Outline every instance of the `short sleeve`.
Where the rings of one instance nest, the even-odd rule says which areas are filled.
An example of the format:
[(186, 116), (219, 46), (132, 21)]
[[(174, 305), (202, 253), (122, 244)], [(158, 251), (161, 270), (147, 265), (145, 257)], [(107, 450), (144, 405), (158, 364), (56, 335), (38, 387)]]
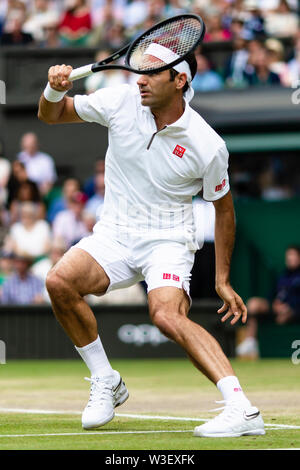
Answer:
[(128, 92), (127, 85), (123, 85), (123, 86), (111, 88), (104, 88), (100, 89), (95, 92), (88, 95), (74, 95), (74, 106), (77, 113), (82, 120), (89, 122), (94, 122), (107, 127), (109, 126), (112, 117), (121, 105)]
[(228, 160), (229, 156), (228, 151), (225, 144), (221, 147), (220, 147), (216, 154), (210, 163), (207, 167), (204, 174), (203, 181), (203, 198), (208, 201), (213, 201), (217, 200), (221, 198), (228, 192), (230, 188), (229, 184), (228, 167)]

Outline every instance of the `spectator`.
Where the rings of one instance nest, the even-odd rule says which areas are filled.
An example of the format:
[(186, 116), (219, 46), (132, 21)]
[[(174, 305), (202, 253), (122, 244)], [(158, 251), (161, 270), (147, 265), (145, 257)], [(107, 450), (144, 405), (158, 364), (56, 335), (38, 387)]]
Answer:
[(253, 39), (253, 33), (245, 29), (245, 20), (241, 18), (237, 17), (236, 18), (232, 18), (230, 25), (230, 30), (232, 37), (233, 40), (237, 38), (242, 38), (245, 40), (249, 40)]
[(5, 280), (12, 274), (13, 270), (13, 258), (12, 254), (4, 251), (3, 251), (1, 252), (0, 253), (0, 299), (1, 297), (1, 287)]
[(25, 22), (23, 26), (23, 31), (27, 33), (31, 34), (35, 41), (38, 43), (45, 40), (45, 28), (50, 24), (57, 23), (59, 18), (58, 12), (53, 8), (53, 4), (50, 3), (49, 0), (34, 0), (34, 7), (32, 13), (28, 17)]
[(82, 46), (86, 44), (92, 29), (92, 20), (89, 8), (88, 8), (86, 0), (66, 0), (67, 9), (58, 27), (60, 38), (64, 46)]
[(124, 24), (125, 28), (131, 29), (133, 30), (143, 23), (146, 19), (148, 15), (148, 7), (147, 3), (142, 0), (133, 0), (125, 6), (124, 17)]
[(147, 15), (148, 18), (156, 18), (156, 22), (160, 21), (164, 19), (165, 19), (165, 14), (166, 2), (163, 0), (148, 0), (147, 5), (148, 8)]
[(278, 325), (282, 325), (287, 323), (300, 321), (300, 246), (289, 246), (285, 253), (285, 261), (286, 269), (278, 279), (276, 287), (275, 294), (269, 299), (258, 297), (253, 297), (249, 299), (247, 303), (248, 313), (248, 322), (245, 328), (245, 340), (239, 344), (237, 348), (237, 355), (241, 357), (245, 356), (256, 357), (259, 355), (259, 351), (257, 339), (258, 321), (264, 315), (271, 314), (273, 318)]
[(64, 181), (62, 191), (62, 196), (53, 200), (48, 210), (47, 218), (50, 223), (54, 223), (53, 222), (55, 218), (58, 213), (68, 208), (68, 204), (71, 202), (72, 196), (80, 190), (80, 185), (79, 181), (75, 178), (69, 178)]
[(223, 83), (222, 79), (217, 72), (211, 69), (208, 58), (203, 55), (198, 53), (196, 56), (197, 64), (197, 71), (192, 84), (193, 88), (195, 92), (201, 92), (214, 91), (219, 90), (223, 88)]
[(268, 39), (265, 43), (268, 58), (269, 68), (271, 72), (273, 72), (279, 76), (281, 85), (287, 87), (291, 86), (291, 78), (289, 69), (288, 65), (284, 61), (284, 48), (282, 44), (279, 40), (272, 38), (273, 39)]
[(105, 160), (103, 159), (98, 159), (95, 164), (95, 174), (86, 181), (84, 185), (84, 192), (87, 196), (89, 199), (95, 194), (96, 180), (96, 176), (98, 172), (103, 173), (104, 173), (105, 169)]
[(95, 47), (102, 43), (109, 45), (109, 47), (116, 50), (120, 48), (124, 43), (124, 28), (122, 19), (119, 18), (118, 9), (114, 8), (116, 2), (110, 0), (104, 5), (100, 8), (101, 14), (101, 20), (97, 20), (93, 19), (93, 23), (94, 27), (88, 41), (88, 45)]
[[(93, 229), (96, 222), (97, 222), (97, 217), (99, 221), (99, 215), (97, 216), (93, 214), (95, 213), (90, 212), (86, 209), (84, 209), (82, 213), (82, 219), (86, 229), (87, 233), (87, 234), (91, 235), (93, 233)], [(102, 208), (100, 205), (100, 209)]]
[(31, 274), (30, 269), (33, 260), (27, 255), (21, 254), (14, 254), (14, 268), (15, 272), (8, 277), (3, 283), (2, 288), (0, 302), (1, 304), (12, 305), (19, 305), (38, 304), (43, 303), (43, 282), (38, 278)]
[(122, 305), (120, 306), (129, 305), (147, 305), (147, 298), (144, 290), (141, 283), (138, 283), (130, 287), (111, 291), (106, 294), (101, 296), (91, 295), (86, 296), (85, 299), (89, 305)]
[(10, 161), (0, 155), (0, 206), (2, 202), (3, 203), (6, 204), (8, 194), (7, 187), (7, 186), (11, 171), (11, 166)]
[(249, 39), (255, 39), (253, 38), (262, 39), (265, 37), (264, 22), (264, 18), (263, 14), (259, 8), (258, 1), (256, 0), (247, 0), (244, 4), (244, 8), (246, 9), (245, 16), (244, 30)]
[(37, 219), (37, 214), (35, 205), (31, 202), (25, 202), (21, 204), (20, 215), (20, 222), (16, 222), (11, 226), (5, 243), (5, 247), (7, 251), (11, 251), (18, 254), (21, 253), (25, 253), (34, 259), (46, 255), (50, 249), (51, 237), (50, 227), (46, 221)]
[(299, 19), (296, 13), (292, 11), (287, 1), (285, 0), (280, 0), (278, 7), (275, 11), (271, 11), (266, 13), (266, 19), (265, 28), (268, 35), (279, 38), (290, 37), (296, 34), (299, 26)]
[(97, 26), (105, 23), (108, 16), (112, 18), (115, 22), (122, 23), (124, 16), (124, 9), (127, 2), (126, 0), (90, 0), (90, 4), (92, 21), (93, 26)]
[(226, 41), (231, 39), (231, 32), (226, 29), (222, 26), (222, 19), (220, 14), (213, 14), (212, 16), (208, 16), (206, 25), (207, 27), (206, 33), (204, 39), (205, 42), (210, 42), (214, 41), (215, 42)]
[(169, 18), (178, 15), (186, 13), (188, 13), (188, 9), (184, 6), (183, 2), (179, 0), (170, 0), (165, 2), (165, 5), (163, 11), (163, 15), (165, 18)]
[(22, 203), (27, 202), (32, 202), (36, 209), (36, 213), (37, 219), (44, 219), (46, 214), (46, 208), (44, 203), (41, 198), (37, 185), (33, 181), (27, 180), (20, 184), (16, 192), (15, 196), (12, 200), (9, 207), (10, 221), (11, 224), (16, 222), (20, 220), (20, 212)]
[(104, 201), (105, 184), (104, 179), (104, 169), (103, 167), (103, 171), (99, 171), (96, 173), (95, 180), (95, 193), (87, 202), (85, 207), (86, 211), (93, 215), (95, 219), (95, 220), (99, 220), (101, 216), (101, 213)]
[(48, 271), (56, 264), (66, 251), (66, 245), (60, 240), (56, 240), (51, 243), (51, 248), (48, 256), (38, 261), (32, 265), (31, 270), (32, 274), (43, 282), (44, 287), (43, 292), (43, 298), (45, 302), (50, 303), (50, 299), (47, 290), (45, 286), (45, 282)]
[[(99, 73), (93, 74), (85, 80), (85, 89), (87, 94), (92, 93), (101, 88), (118, 86), (124, 83), (124, 77), (121, 70), (109, 70)], [(108, 50), (104, 50), (98, 52), (95, 57), (96, 62), (100, 61), (106, 58), (113, 53)]]
[(291, 85), (296, 88), (299, 87), (300, 83), (300, 28), (295, 35), (293, 39), (294, 47), (294, 57), (288, 62), (288, 66), (290, 74)]
[(9, 228), (9, 218), (7, 212), (7, 211), (4, 206), (3, 203), (0, 202), (0, 250), (3, 245), (7, 235)]
[(276, 172), (271, 166), (261, 173), (259, 180), (260, 180), (261, 194), (261, 199), (269, 201), (276, 201), (288, 199), (293, 197), (293, 190), (289, 183), (290, 183), (290, 176), (285, 175), (283, 171)]
[(26, 181), (29, 181), (28, 178), (26, 170), (24, 164), (17, 160), (15, 160), (12, 164), (12, 168), (10, 176), (7, 185), (7, 207), (10, 207), (11, 202), (15, 198), (19, 188), (22, 183)]
[(280, 79), (278, 75), (270, 70), (268, 62), (267, 49), (263, 48), (257, 51), (251, 58), (251, 64), (248, 64), (244, 73), (245, 79), (250, 86), (280, 85)]
[(38, 43), (39, 46), (43, 48), (57, 48), (62, 47), (63, 44), (59, 36), (58, 29), (58, 23), (54, 22), (52, 23), (48, 23), (47, 25), (43, 26), (43, 33), (44, 39)]
[(244, 76), (249, 55), (249, 51), (247, 49), (247, 44), (245, 39), (240, 36), (236, 36), (233, 40), (233, 51), (231, 55), (227, 61), (224, 68), (224, 73), (227, 86), (232, 87), (245, 87), (246, 83)]
[(0, 45), (5, 46), (24, 46), (33, 44), (33, 39), (32, 35), (23, 31), (23, 26), (25, 17), (20, 10), (20, 14), (15, 16), (11, 18), (8, 28), (2, 34), (0, 38)]
[(89, 234), (89, 233), (83, 220), (83, 212), (85, 204), (87, 199), (85, 194), (81, 192), (76, 192), (72, 197), (68, 204), (68, 208), (63, 211), (58, 213), (53, 222), (53, 235), (55, 241), (62, 240), (66, 244), (67, 248), (71, 247), (83, 237)]
[(17, 156), (18, 160), (24, 163), (27, 174), (29, 179), (35, 182), (38, 186), (42, 196), (44, 196), (48, 194), (57, 178), (55, 166), (53, 158), (49, 155), (43, 152), (39, 151), (39, 144), (38, 139), (35, 133), (30, 132), (23, 135), (21, 141), (21, 151)]

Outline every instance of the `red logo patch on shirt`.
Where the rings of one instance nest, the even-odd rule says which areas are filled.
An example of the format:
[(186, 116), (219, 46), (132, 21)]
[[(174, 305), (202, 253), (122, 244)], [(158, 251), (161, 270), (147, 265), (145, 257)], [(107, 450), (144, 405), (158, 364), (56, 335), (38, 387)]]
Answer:
[(163, 279), (171, 279), (171, 274), (169, 273), (163, 273)]
[(176, 146), (174, 150), (173, 149), (173, 154), (179, 157), (180, 158), (182, 158), (186, 149), (181, 146), (177, 145)]
[(215, 192), (222, 190), (225, 186), (226, 185), (226, 181), (224, 178), (221, 184), (216, 186), (215, 188)]
[(174, 274), (173, 275), (173, 280), (179, 282), (180, 279), (179, 276), (178, 276)]

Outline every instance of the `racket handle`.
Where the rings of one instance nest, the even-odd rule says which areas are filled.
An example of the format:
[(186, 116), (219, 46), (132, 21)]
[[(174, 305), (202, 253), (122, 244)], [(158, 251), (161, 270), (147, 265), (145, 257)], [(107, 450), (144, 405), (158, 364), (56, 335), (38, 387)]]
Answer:
[(88, 76), (92, 74), (92, 65), (94, 64), (88, 64), (90, 65), (83, 66), (72, 70), (71, 74), (69, 76), (69, 80), (72, 81), (80, 79)]

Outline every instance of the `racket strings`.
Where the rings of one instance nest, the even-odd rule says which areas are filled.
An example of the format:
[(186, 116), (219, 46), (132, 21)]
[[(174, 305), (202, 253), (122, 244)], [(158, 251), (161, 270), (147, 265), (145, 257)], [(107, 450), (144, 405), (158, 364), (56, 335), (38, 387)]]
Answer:
[(165, 24), (151, 31), (140, 39), (132, 50), (129, 61), (130, 66), (137, 70), (153, 70), (158, 69), (165, 65), (163, 61), (151, 55), (145, 54), (146, 50), (151, 44), (155, 43), (165, 47), (172, 51), (177, 57), (173, 58), (172, 62), (177, 59), (185, 55), (196, 47), (202, 36), (203, 29), (201, 23), (196, 18), (186, 18)]

